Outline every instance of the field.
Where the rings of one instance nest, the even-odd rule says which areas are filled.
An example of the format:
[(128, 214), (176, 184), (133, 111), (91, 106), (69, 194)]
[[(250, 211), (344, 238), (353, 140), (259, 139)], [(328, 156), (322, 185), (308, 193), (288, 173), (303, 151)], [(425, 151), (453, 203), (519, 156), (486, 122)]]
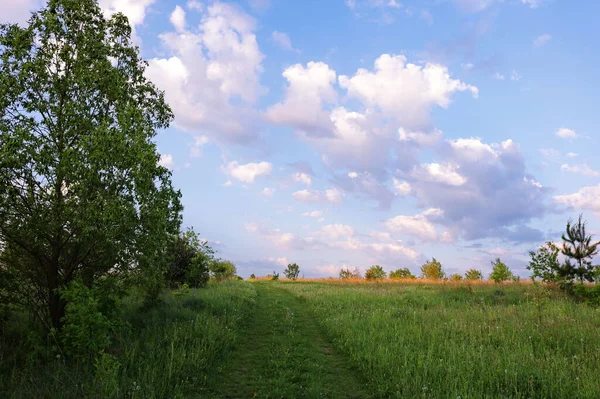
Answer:
[(26, 321), (12, 318), (5, 326), (0, 347), (0, 396), (9, 398), (36, 397), (76, 398), (81, 397), (122, 398), (463, 398), (600, 398), (598, 370), (600, 363), (600, 311), (590, 305), (576, 302), (550, 287), (527, 284), (496, 285), (492, 284), (391, 282), (343, 282), (339, 280), (232, 282), (181, 293), (164, 293), (162, 306), (146, 311), (134, 296), (125, 305), (124, 317), (130, 328), (115, 337), (111, 350), (93, 364), (80, 364), (77, 368), (58, 357), (47, 364), (24, 357)]

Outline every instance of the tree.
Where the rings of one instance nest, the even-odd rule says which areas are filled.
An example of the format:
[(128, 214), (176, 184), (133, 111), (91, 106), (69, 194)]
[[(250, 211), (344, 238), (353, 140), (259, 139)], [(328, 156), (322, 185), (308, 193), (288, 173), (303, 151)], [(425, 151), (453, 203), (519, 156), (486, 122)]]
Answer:
[(173, 237), (168, 248), (168, 252), (171, 259), (166, 278), (169, 285), (173, 288), (182, 284), (187, 283), (190, 287), (197, 288), (205, 286), (209, 279), (209, 273), (211, 264), (214, 260), (214, 250), (209, 246), (207, 242), (199, 239), (197, 234), (192, 228)]
[(385, 279), (387, 275), (387, 274), (381, 266), (377, 265), (373, 265), (368, 269), (367, 270), (365, 274), (365, 278), (368, 280), (374, 280)]
[(468, 280), (481, 280), (483, 279), (483, 275), (481, 271), (476, 269), (470, 269), (466, 271), (465, 275), (465, 279)]
[(60, 329), (67, 302), (59, 292), (79, 275), (88, 287), (106, 274), (135, 277), (144, 287), (149, 297), (157, 295), (163, 283), (166, 264), (165, 249), (171, 234), (176, 234), (180, 224), (180, 194), (172, 188), (170, 170), (159, 165), (160, 158), (153, 140), (157, 130), (168, 127), (173, 116), (160, 91), (144, 76), (146, 64), (131, 41), (131, 29), (126, 17), (119, 13), (106, 20), (95, 0), (50, 0), (46, 8), (34, 14), (25, 28), (14, 25), (0, 25), (0, 239), (9, 249), (10, 267), (36, 300), (42, 302), (53, 327)]
[(531, 260), (526, 268), (532, 272), (531, 279), (534, 280), (538, 278), (545, 282), (555, 282), (561, 279), (561, 277), (564, 273), (564, 269), (560, 264), (558, 257), (560, 250), (553, 242), (548, 242), (536, 251), (530, 251), (529, 253)]
[(256, 279), (256, 278), (255, 274), (251, 274), (250, 277), (251, 280)]
[(589, 281), (594, 281), (595, 272), (598, 267), (591, 264), (593, 258), (598, 252), (598, 248), (599, 242), (592, 243), (593, 236), (586, 233), (586, 222), (582, 220), (582, 215), (580, 215), (577, 222), (573, 223), (572, 218), (568, 221), (565, 232), (562, 236), (563, 242), (562, 254), (567, 257), (562, 273), (569, 281), (578, 278), (580, 282)]
[(292, 280), (296, 280), (298, 276), (300, 271), (299, 266), (295, 263), (291, 264), (288, 264), (287, 268), (284, 270), (284, 274), (287, 278)]
[(452, 281), (461, 281), (463, 277), (461, 276), (463, 275), (456, 273), (454, 273), (450, 275), (449, 279)]
[(490, 279), (496, 283), (499, 283), (513, 279), (513, 275), (507, 265), (500, 260), (500, 258), (495, 258), (497, 259), (491, 262), (492, 268), (492, 272), (490, 275)]
[(432, 260), (428, 261), (421, 266), (421, 278), (425, 279), (436, 280), (445, 279), (445, 272), (443, 271), (441, 263), (434, 258)]
[(396, 270), (389, 273), (389, 278), (392, 279), (414, 279), (415, 277), (410, 271), (408, 268), (400, 268)]
[(339, 274), (339, 278), (342, 279), (360, 279), (361, 275), (359, 269), (355, 267), (353, 271), (349, 269), (351, 268), (347, 267), (341, 269)]
[(232, 262), (223, 260), (219, 260), (211, 263), (211, 271), (215, 279), (220, 282), (227, 279), (231, 279), (233, 277), (237, 274), (237, 268)]

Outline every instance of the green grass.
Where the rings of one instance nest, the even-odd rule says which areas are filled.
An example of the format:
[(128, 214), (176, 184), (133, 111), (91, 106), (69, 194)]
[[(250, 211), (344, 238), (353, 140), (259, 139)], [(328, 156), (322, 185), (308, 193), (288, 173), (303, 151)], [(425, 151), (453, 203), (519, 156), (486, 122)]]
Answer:
[(217, 371), (219, 376), (210, 385), (212, 394), (207, 397), (213, 398), (338, 398), (367, 398), (371, 396), (362, 377), (354, 370), (350, 369), (346, 358), (333, 349), (313, 317), (297, 299), (271, 282), (258, 282), (254, 284), (258, 293), (256, 311), (240, 334), (241, 338), (227, 363)]
[(77, 398), (86, 397), (109, 398), (174, 398), (191, 396), (207, 383), (207, 379), (215, 364), (221, 361), (238, 337), (238, 329), (254, 308), (256, 296), (255, 288), (247, 282), (230, 282), (199, 290), (191, 290), (189, 294), (179, 298), (166, 293), (163, 304), (149, 310), (144, 310), (139, 301), (128, 301), (124, 316), (131, 328), (114, 336), (114, 344), (105, 356), (97, 364), (70, 364), (61, 358), (43, 359), (32, 355), (26, 340), (26, 322), (21, 319), (10, 321), (2, 332), (0, 354), (0, 398)]
[(337, 349), (348, 355), (354, 365), (362, 371), (376, 396), (383, 398), (600, 398), (600, 381), (598, 374), (600, 363), (600, 311), (584, 304), (578, 304), (544, 288), (529, 285), (491, 286), (396, 284), (332, 284), (299, 282), (277, 284), (298, 297), (315, 316)]

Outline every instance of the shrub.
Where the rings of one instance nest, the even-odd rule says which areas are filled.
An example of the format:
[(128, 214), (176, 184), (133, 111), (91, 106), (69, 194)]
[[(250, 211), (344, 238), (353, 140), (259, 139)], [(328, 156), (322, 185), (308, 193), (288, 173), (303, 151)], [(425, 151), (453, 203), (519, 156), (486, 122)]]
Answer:
[(250, 277), (251, 280), (256, 279), (256, 278), (255, 274), (251, 274)]
[(354, 270), (350, 270), (348, 267), (340, 269), (339, 278), (342, 279), (358, 279), (362, 278), (362, 277), (358, 268), (354, 268)]
[(271, 281), (278, 281), (279, 277), (279, 273), (277, 273), (274, 271), (273, 270), (273, 275), (271, 275)]
[(483, 279), (483, 275), (481, 271), (476, 269), (470, 269), (466, 271), (465, 275), (465, 279), (468, 280), (481, 280)]
[(380, 265), (374, 265), (367, 269), (367, 270), (365, 274), (365, 278), (368, 280), (372, 280), (385, 279), (387, 275), (387, 274)]
[(490, 279), (494, 281), (495, 283), (499, 283), (513, 279), (513, 275), (507, 265), (500, 260), (500, 258), (495, 258), (497, 259), (491, 262), (492, 266), (492, 272), (490, 275)]
[(463, 275), (456, 273), (454, 273), (450, 275), (449, 279), (452, 281), (461, 281), (463, 277), (461, 276)]
[(531, 260), (526, 268), (532, 272), (531, 278), (534, 280), (538, 278), (545, 282), (555, 282), (560, 279), (561, 271), (561, 267), (558, 260), (559, 250), (557, 246), (551, 242), (547, 242), (544, 246), (540, 247), (537, 251), (530, 251), (529, 253)]
[(445, 278), (445, 274), (442, 268), (442, 264), (433, 257), (432, 260), (428, 261), (421, 266), (421, 278), (435, 280), (439, 280)]
[(210, 266), (214, 259), (214, 250), (208, 245), (206, 241), (201, 241), (193, 229), (188, 229), (187, 231), (173, 237), (170, 244), (169, 251), (171, 258), (166, 278), (170, 286), (174, 288), (184, 283), (188, 283), (192, 288), (200, 288), (205, 286), (209, 279)]
[(224, 280), (233, 278), (237, 273), (237, 269), (235, 265), (229, 261), (220, 260), (211, 262), (211, 271), (216, 281), (220, 282)]
[(408, 268), (400, 268), (396, 270), (389, 273), (389, 278), (392, 279), (414, 279), (415, 277), (410, 271)]
[(300, 271), (299, 266), (295, 263), (291, 264), (288, 264), (287, 268), (284, 270), (284, 274), (287, 278), (292, 280), (296, 280), (298, 276)]

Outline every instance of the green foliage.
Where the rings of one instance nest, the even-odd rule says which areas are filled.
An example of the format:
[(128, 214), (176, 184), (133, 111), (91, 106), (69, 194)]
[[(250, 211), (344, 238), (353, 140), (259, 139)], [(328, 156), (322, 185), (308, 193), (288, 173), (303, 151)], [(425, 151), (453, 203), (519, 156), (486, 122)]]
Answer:
[(538, 278), (545, 282), (556, 282), (561, 278), (562, 270), (561, 266), (558, 260), (559, 250), (557, 246), (551, 242), (547, 242), (544, 246), (540, 247), (537, 251), (530, 251), (529, 254), (531, 259), (527, 267), (532, 273), (531, 277), (533, 281)]
[(492, 271), (490, 275), (490, 280), (494, 281), (495, 283), (499, 283), (507, 281), (512, 280), (514, 276), (506, 264), (501, 261), (500, 258), (495, 258), (497, 259), (491, 262), (492, 267)]
[(292, 280), (296, 280), (299, 275), (300, 271), (299, 266), (295, 263), (291, 264), (288, 264), (287, 268), (284, 270), (284, 274), (287, 278)]
[(237, 273), (237, 268), (231, 261), (218, 260), (211, 263), (211, 271), (216, 281), (220, 282), (225, 280), (232, 279)]
[(251, 281), (252, 280), (257, 278), (256, 277), (254, 273), (253, 272), (250, 276)]
[(465, 275), (465, 279), (468, 280), (481, 280), (483, 279), (483, 275), (481, 271), (476, 269), (470, 269), (466, 271)]
[(570, 218), (567, 224), (565, 233), (562, 235), (563, 243), (562, 253), (567, 258), (561, 273), (567, 280), (573, 280), (576, 278), (581, 282), (594, 280), (598, 267), (592, 264), (592, 259), (598, 252), (598, 248), (599, 242), (592, 242), (593, 236), (586, 233), (586, 223), (583, 219), (582, 215), (580, 215), (577, 222), (574, 223)]
[(421, 266), (421, 278), (425, 279), (436, 280), (440, 280), (445, 278), (445, 272), (443, 271), (442, 266), (440, 262), (434, 258), (433, 258)]
[(274, 270), (273, 273), (271, 276), (271, 281), (278, 281), (279, 279), (279, 273), (276, 273)]
[(400, 268), (396, 270), (389, 273), (389, 278), (392, 279), (412, 279), (416, 278), (410, 271), (408, 268)]
[(449, 280), (454, 281), (461, 281), (463, 279), (462, 275), (457, 273), (454, 273), (450, 275)]
[(111, 345), (111, 335), (122, 326), (121, 313), (119, 307), (119, 298), (123, 295), (116, 280), (110, 277), (97, 281), (93, 288), (89, 288), (79, 278), (72, 281), (67, 288), (62, 290), (61, 295), (67, 303), (65, 315), (63, 319), (63, 327), (59, 334), (59, 339), (61, 343), (61, 352), (74, 359), (85, 361), (92, 361), (100, 353)]
[(600, 307), (600, 284), (589, 285), (581, 284), (582, 283), (573, 285), (572, 292), (574, 296), (587, 302), (596, 307)]
[(372, 265), (365, 273), (365, 278), (368, 280), (376, 280), (385, 279), (387, 275), (387, 274), (381, 266), (377, 265)]
[(349, 270), (351, 269), (347, 267), (341, 269), (339, 274), (339, 278), (342, 279), (358, 279), (362, 278), (360, 271), (356, 266), (353, 270)]
[(171, 287), (175, 287), (184, 283), (188, 283), (192, 288), (200, 288), (206, 285), (210, 276), (210, 268), (211, 264), (214, 260), (214, 250), (210, 247), (206, 241), (201, 241), (193, 229), (188, 229), (185, 233), (180, 233), (172, 238), (168, 251), (171, 257), (170, 263), (166, 278)]
[(157, 130), (168, 127), (173, 116), (160, 91), (146, 78), (145, 64), (131, 40), (131, 26), (121, 13), (107, 19), (95, 0), (50, 0), (46, 8), (34, 14), (26, 27), (0, 25), (0, 200), (0, 241), (10, 248), (12, 261), (9, 266), (19, 285), (29, 291), (26, 302), (33, 305), (32, 312), (39, 313), (38, 302), (44, 305), (44, 319), (48, 319), (54, 328), (60, 329), (68, 302), (61, 295), (78, 274), (89, 285), (103, 276), (118, 272), (122, 278), (132, 277), (141, 284), (147, 295), (155, 297), (163, 284), (166, 261), (165, 251), (170, 234), (177, 233), (180, 222), (180, 194), (172, 188), (170, 171), (159, 165), (159, 156), (153, 139)]

